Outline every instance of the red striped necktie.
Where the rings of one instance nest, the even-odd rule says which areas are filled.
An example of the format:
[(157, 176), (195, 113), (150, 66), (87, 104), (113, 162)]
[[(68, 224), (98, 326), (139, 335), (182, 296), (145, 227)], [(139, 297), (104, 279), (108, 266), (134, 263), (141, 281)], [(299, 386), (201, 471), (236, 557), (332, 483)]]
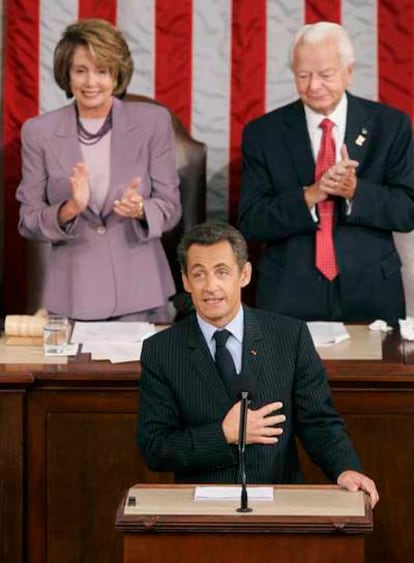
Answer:
[[(319, 220), (319, 228), (316, 233), (316, 268), (330, 281), (334, 280), (338, 273), (338, 268), (335, 255), (333, 236), (334, 201), (329, 199), (317, 204)], [(322, 120), (319, 126), (322, 130), (322, 137), (319, 151), (316, 159), (315, 176), (315, 180), (318, 181), (324, 172), (330, 167), (335, 164), (335, 143), (332, 134), (332, 130), (335, 124), (330, 120), (326, 118)]]

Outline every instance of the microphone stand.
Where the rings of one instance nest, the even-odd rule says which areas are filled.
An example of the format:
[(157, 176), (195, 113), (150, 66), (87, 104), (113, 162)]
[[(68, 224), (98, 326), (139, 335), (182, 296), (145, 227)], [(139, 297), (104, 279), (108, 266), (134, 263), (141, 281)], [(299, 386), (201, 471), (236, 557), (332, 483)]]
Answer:
[(237, 512), (244, 513), (252, 512), (252, 509), (248, 507), (248, 496), (246, 482), (246, 464), (245, 460), (246, 440), (247, 417), (249, 400), (249, 391), (241, 391), (241, 404), (240, 413), (239, 434), (238, 449), (239, 457), (239, 469), (241, 477), (241, 506), (237, 508)]

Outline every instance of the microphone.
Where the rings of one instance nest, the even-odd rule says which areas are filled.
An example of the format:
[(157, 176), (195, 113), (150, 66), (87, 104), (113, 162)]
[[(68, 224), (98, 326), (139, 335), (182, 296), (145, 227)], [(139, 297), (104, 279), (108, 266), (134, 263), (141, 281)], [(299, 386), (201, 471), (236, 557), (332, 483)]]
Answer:
[(232, 380), (230, 388), (230, 392), (231, 396), (236, 403), (241, 397), (242, 392), (245, 391), (250, 395), (250, 400), (256, 391), (256, 380), (250, 375), (236, 375)]
[(236, 401), (241, 396), (240, 416), (239, 423), (239, 438), (238, 443), (239, 465), (239, 472), (241, 484), (241, 503), (240, 507), (236, 509), (237, 512), (246, 513), (253, 511), (248, 506), (247, 479), (246, 472), (245, 452), (246, 448), (246, 433), (248, 408), (252, 395), (254, 394), (256, 383), (251, 377), (243, 376), (239, 376), (233, 379), (231, 388), (232, 394)]

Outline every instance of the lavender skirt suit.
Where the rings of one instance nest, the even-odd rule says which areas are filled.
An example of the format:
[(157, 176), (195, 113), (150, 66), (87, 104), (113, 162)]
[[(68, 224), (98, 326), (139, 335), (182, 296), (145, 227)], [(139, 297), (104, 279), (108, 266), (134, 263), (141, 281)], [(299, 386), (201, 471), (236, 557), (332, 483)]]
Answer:
[[(20, 203), (19, 233), (28, 239), (52, 243), (44, 287), (43, 304), (48, 310), (82, 320), (106, 319), (164, 306), (169, 296), (176, 291), (160, 238), (163, 232), (172, 229), (180, 219), (181, 212), (172, 128), (169, 113), (165, 108), (152, 104), (137, 102), (123, 102), (114, 98), (110, 156), (110, 186), (102, 211), (99, 215), (88, 208), (75, 219), (68, 229), (58, 225), (58, 214), (60, 206), (71, 197), (70, 177), (74, 166), (83, 160), (78, 139), (75, 108), (73, 104), (28, 120), (22, 128), (22, 154), (23, 166), (22, 179), (17, 191), (17, 198)], [(118, 216), (112, 210), (114, 199), (120, 199), (132, 178), (141, 177), (139, 193), (143, 196), (146, 222)]]

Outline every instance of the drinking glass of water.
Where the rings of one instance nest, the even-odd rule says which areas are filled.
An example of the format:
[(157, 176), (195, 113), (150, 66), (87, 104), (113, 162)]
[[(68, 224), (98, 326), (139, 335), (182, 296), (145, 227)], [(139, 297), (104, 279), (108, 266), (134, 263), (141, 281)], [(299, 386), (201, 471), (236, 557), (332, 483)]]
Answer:
[(69, 322), (68, 318), (61, 315), (54, 314), (50, 314), (44, 327), (43, 335), (44, 353), (46, 356), (51, 355), (59, 355), (63, 354), (68, 340), (69, 328)]

